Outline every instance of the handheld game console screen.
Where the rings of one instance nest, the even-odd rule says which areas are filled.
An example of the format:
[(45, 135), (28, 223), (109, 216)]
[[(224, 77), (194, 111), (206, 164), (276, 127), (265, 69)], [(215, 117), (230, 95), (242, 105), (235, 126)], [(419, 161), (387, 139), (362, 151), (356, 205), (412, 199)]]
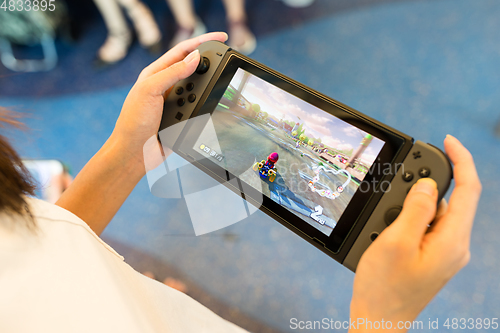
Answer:
[(385, 144), (382, 140), (324, 111), (248, 72), (240, 68), (236, 72), (211, 116), (211, 124), (202, 131), (193, 148), (197, 150), (275, 202), (284, 207), (329, 237), (334, 228)]

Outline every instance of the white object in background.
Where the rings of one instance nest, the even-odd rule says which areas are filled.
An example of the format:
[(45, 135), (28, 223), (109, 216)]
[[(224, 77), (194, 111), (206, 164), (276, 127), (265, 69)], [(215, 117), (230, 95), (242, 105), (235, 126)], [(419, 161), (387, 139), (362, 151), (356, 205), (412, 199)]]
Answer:
[(281, 0), (288, 6), (294, 8), (304, 8), (309, 6), (316, 0)]

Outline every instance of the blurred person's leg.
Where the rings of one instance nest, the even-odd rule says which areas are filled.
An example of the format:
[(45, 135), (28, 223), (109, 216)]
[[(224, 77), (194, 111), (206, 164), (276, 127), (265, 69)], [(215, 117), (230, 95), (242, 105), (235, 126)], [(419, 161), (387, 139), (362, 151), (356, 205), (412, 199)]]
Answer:
[(245, 0), (222, 0), (225, 8), (228, 24), (228, 28), (229, 39), (228, 44), (234, 49), (240, 52), (248, 55), (254, 51), (256, 47), (256, 39), (254, 35), (250, 30), (247, 23), (247, 16), (245, 10)]
[(94, 0), (94, 1), (102, 16), (108, 30), (108, 34), (104, 43), (97, 52), (98, 61), (109, 64), (117, 62), (123, 59), (127, 54), (132, 41), (132, 35), (128, 27), (124, 16), (118, 3), (114, 0)]
[(161, 38), (162, 38), (160, 30), (151, 11), (143, 2), (136, 0), (117, 0), (126, 10), (135, 28), (139, 42), (144, 47), (150, 49), (150, 51), (159, 51)]
[(196, 16), (192, 0), (167, 0), (177, 25), (177, 30), (175, 34), (170, 43), (171, 47), (185, 40), (202, 34), (206, 32), (206, 28), (199, 18)]

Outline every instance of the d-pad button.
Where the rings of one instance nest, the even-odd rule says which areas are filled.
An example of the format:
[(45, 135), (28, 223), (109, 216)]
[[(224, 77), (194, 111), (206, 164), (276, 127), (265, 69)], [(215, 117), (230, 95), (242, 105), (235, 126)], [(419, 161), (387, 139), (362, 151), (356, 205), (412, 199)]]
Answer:
[(431, 172), (430, 169), (431, 168), (423, 167), (419, 170), (419, 176), (423, 178), (429, 177)]
[(417, 152), (413, 152), (414, 159), (416, 159), (421, 158), (421, 154), (420, 151), (415, 151)]

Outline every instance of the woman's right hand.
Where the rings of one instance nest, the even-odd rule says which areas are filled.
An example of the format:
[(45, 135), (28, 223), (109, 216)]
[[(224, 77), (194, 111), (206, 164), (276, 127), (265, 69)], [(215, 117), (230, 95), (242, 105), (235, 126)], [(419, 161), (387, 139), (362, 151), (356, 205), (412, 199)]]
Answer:
[[(444, 142), (445, 150), (454, 165), (455, 186), (448, 205), (443, 201), (436, 213), (438, 193), (436, 183), (430, 178), (420, 179), (409, 192), (399, 217), (377, 237), (360, 259), (355, 276), (351, 306), (351, 321), (363, 320), (372, 322), (391, 321), (392, 327), (391, 332), (407, 331), (403, 329), (397, 330), (399, 322), (413, 321), (424, 308), (452, 277), (469, 262), (470, 254), (469, 249), (472, 226), (481, 191), (481, 186), (471, 154), (455, 137), (447, 136)], [(351, 329), (350, 332), (370, 332), (363, 324), (357, 329)]]

